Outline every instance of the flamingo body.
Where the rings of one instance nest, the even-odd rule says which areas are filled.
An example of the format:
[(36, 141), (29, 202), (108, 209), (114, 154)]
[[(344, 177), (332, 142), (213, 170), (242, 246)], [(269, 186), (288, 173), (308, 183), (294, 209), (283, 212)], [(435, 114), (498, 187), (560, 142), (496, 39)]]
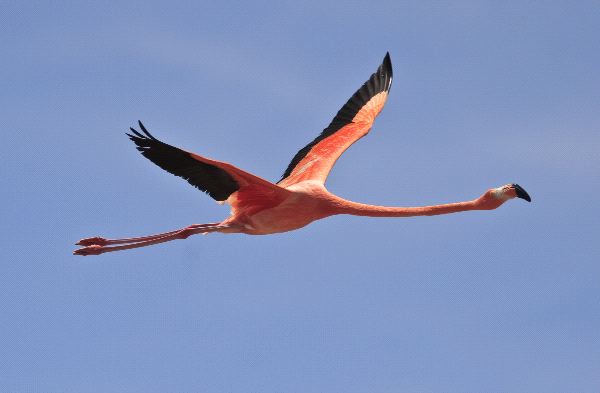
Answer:
[(214, 160), (169, 145), (157, 139), (139, 122), (140, 131), (131, 128), (131, 134), (127, 134), (144, 156), (163, 169), (183, 179), (221, 203), (228, 203), (231, 207), (231, 216), (220, 223), (194, 224), (178, 230), (136, 238), (110, 239), (95, 237), (80, 240), (77, 244), (83, 246), (73, 252), (77, 255), (97, 255), (103, 253), (147, 246), (177, 239), (184, 239), (195, 234), (204, 234), (213, 232), (263, 235), (289, 231), (301, 228), (316, 220), (338, 214), (346, 214), (377, 217), (402, 217), (446, 214), (472, 210), (491, 210), (516, 197), (531, 201), (526, 191), (515, 183), (487, 190), (484, 194), (474, 200), (430, 206), (412, 207), (392, 207), (368, 205), (346, 200), (327, 191), (325, 184), (326, 178), (337, 160), (345, 150), (369, 132), (377, 116), (385, 105), (392, 84), (393, 74), (389, 52), (375, 73), (358, 89), (338, 112), (329, 125), (318, 136), (295, 155), (279, 181), (273, 183), (242, 170), (228, 163)]
[(286, 188), (290, 192), (282, 202), (277, 205), (263, 209), (253, 214), (245, 214), (244, 210), (235, 208), (235, 202), (232, 215), (226, 223), (234, 223), (241, 228), (241, 232), (248, 234), (261, 235), (285, 232), (301, 228), (317, 220), (336, 214), (335, 201), (335, 196), (327, 191), (323, 185), (313, 181), (303, 181)]

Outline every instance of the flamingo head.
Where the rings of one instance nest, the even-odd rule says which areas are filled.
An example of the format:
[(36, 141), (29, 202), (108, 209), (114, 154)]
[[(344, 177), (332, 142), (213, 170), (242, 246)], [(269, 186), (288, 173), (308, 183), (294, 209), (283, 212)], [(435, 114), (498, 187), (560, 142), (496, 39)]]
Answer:
[(514, 184), (509, 184), (496, 188), (491, 189), (485, 192), (478, 200), (484, 209), (495, 209), (507, 201), (514, 198), (520, 198), (526, 200), (527, 202), (531, 202), (531, 197), (520, 185), (512, 183)]

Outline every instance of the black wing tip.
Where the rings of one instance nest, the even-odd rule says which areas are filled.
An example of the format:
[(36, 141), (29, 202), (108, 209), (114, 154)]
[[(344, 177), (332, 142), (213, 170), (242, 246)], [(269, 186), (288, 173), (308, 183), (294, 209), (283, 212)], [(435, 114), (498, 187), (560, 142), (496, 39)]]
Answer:
[(130, 131), (135, 135), (132, 135), (128, 133), (126, 133), (130, 138), (130, 139), (134, 140), (133, 138), (143, 139), (147, 139), (147, 137), (146, 137), (138, 132), (138, 131), (131, 127), (130, 126)]
[(138, 124), (141, 130), (145, 135), (146, 136), (142, 136), (138, 131), (131, 127), (130, 126), (130, 130), (140, 137), (143, 138), (148, 138), (157, 141), (157, 139), (149, 132), (141, 121), (142, 120), (138, 120)]
[(386, 75), (388, 75), (391, 79), (393, 76), (393, 71), (391, 59), (389, 52), (386, 52), (386, 54), (380, 67), (380, 72)]
[(384, 64), (388, 65), (391, 69), (391, 59), (389, 51), (387, 51), (385, 56), (384, 57), (383, 64)]
[(129, 127), (129, 129), (134, 135), (127, 133), (125, 133), (131, 140), (137, 143), (141, 140), (150, 140), (158, 142), (161, 142), (151, 134), (146, 128), (140, 120), (138, 120), (138, 124), (143, 134), (141, 133), (137, 130), (132, 127)]

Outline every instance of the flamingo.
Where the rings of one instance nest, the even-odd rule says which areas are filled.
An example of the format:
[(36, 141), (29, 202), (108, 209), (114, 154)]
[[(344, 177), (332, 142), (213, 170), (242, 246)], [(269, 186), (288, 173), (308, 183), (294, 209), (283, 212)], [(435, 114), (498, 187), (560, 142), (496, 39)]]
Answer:
[(496, 188), (489, 189), (476, 199), (460, 202), (418, 207), (393, 207), (370, 205), (347, 200), (330, 193), (325, 186), (326, 178), (337, 160), (345, 150), (369, 132), (375, 119), (383, 108), (392, 85), (393, 75), (391, 60), (388, 52), (382, 63), (364, 84), (356, 91), (335, 116), (331, 122), (319, 135), (296, 154), (278, 182), (273, 183), (238, 168), (229, 163), (210, 159), (167, 144), (156, 138), (138, 121), (140, 131), (130, 127), (131, 133), (126, 134), (134, 143), (142, 155), (167, 172), (182, 178), (220, 203), (228, 203), (231, 207), (231, 215), (221, 222), (191, 225), (177, 230), (148, 236), (117, 239), (94, 237), (83, 239), (76, 243), (82, 247), (74, 251), (75, 255), (87, 256), (148, 246), (188, 237), (195, 234), (222, 233), (242, 233), (252, 235), (264, 235), (295, 230), (303, 227), (316, 220), (339, 214), (376, 217), (396, 217), (429, 216), (476, 210), (489, 210), (496, 209), (507, 201), (517, 197), (531, 202), (531, 198), (525, 190), (517, 184), (509, 184)]

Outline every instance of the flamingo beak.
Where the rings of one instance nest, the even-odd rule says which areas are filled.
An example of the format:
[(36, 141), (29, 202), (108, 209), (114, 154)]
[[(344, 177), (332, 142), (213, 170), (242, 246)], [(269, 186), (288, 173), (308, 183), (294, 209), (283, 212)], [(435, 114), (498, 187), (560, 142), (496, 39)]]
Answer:
[(515, 191), (517, 197), (526, 200), (527, 202), (531, 202), (531, 198), (527, 192), (522, 187), (517, 184), (512, 184), (512, 187)]

